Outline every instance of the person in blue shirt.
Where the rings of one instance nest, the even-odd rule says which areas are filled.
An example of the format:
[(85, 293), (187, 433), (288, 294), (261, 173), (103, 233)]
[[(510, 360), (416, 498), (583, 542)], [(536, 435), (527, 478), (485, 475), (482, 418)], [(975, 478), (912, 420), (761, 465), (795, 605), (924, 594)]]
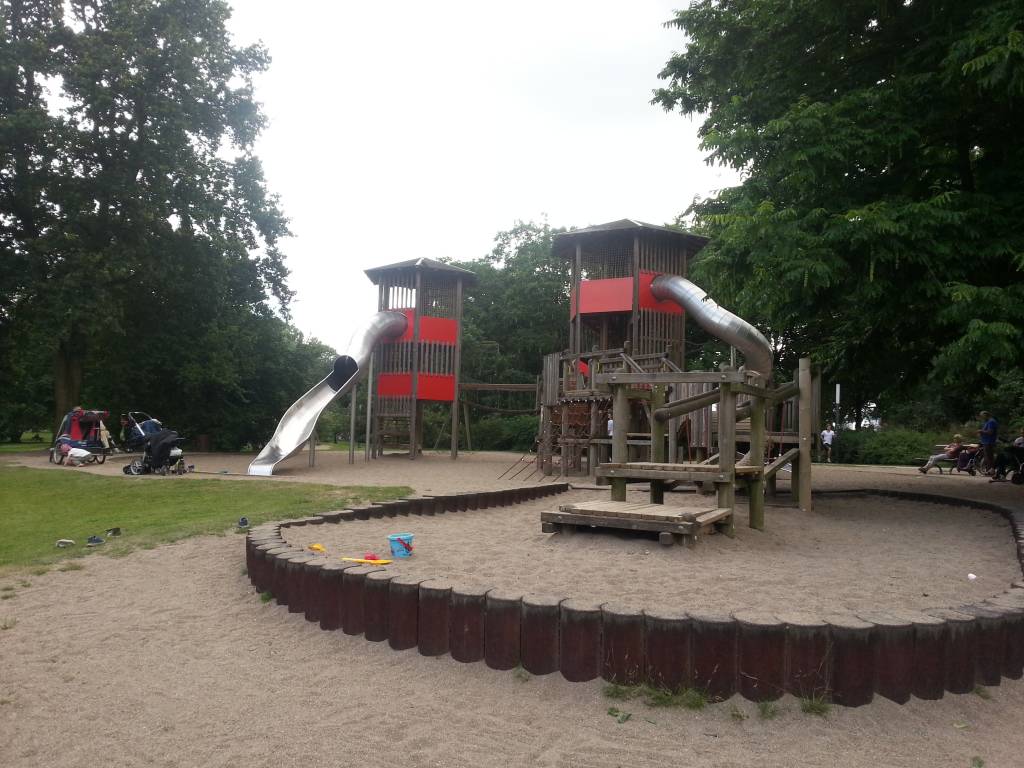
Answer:
[(983, 450), (985, 461), (985, 470), (986, 474), (990, 474), (993, 470), (995, 465), (995, 447), (998, 431), (998, 421), (987, 411), (982, 411), (978, 414), (982, 422), (982, 427), (978, 430), (979, 442)]

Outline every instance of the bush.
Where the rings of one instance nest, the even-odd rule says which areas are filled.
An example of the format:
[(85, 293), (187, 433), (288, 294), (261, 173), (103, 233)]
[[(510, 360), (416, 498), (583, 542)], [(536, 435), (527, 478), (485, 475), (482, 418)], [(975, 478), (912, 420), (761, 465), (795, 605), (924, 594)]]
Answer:
[(955, 429), (939, 432), (924, 432), (901, 428), (883, 428), (879, 430), (844, 430), (836, 435), (832, 453), (834, 462), (860, 464), (887, 465), (919, 465), (927, 457), (933, 454), (935, 445), (946, 445), (955, 431), (961, 433), (967, 443), (975, 436), (965, 428)]
[(531, 415), (519, 415), (515, 416), (493, 416), (482, 418), (471, 425), (473, 448), (477, 450), (487, 450), (530, 451), (534, 446), (539, 426), (538, 417)]

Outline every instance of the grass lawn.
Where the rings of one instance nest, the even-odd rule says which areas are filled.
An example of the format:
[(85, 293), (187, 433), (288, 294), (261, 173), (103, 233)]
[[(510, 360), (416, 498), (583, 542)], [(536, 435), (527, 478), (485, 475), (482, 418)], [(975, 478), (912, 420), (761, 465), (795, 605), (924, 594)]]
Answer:
[[(39, 433), (31, 432), (24, 433), (21, 438), (21, 442), (15, 443), (0, 443), (0, 453), (15, 453), (37, 451), (41, 453), (46, 451), (50, 446), (52, 442), (51, 432), (46, 431), (40, 431)], [(36, 441), (32, 439), (37, 433), (43, 439)]]
[[(222, 534), (234, 529), (239, 518), (246, 515), (252, 524), (303, 516), (369, 501), (381, 501), (412, 494), (412, 489), (404, 486), (341, 486), (259, 480), (209, 480), (175, 477), (102, 477), (85, 474), (0, 466), (0, 570), (44, 568), (57, 562), (97, 551), (117, 555), (198, 534)], [(87, 537), (94, 534), (103, 537), (105, 529), (120, 527), (123, 534), (92, 550), (85, 547)], [(76, 547), (56, 550), (55, 542), (62, 538), (74, 539)]]

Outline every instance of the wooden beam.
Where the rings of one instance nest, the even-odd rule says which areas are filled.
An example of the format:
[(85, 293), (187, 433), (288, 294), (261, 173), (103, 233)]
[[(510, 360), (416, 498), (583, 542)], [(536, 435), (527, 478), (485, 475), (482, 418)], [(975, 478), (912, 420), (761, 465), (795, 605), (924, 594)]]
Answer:
[[(628, 394), (626, 387), (615, 387), (613, 399), (612, 463), (625, 463), (628, 459), (628, 448), (627, 444), (629, 428), (630, 412)], [(626, 491), (625, 481), (613, 480), (611, 495), (612, 500), (625, 501)]]
[(663, 406), (654, 410), (655, 421), (664, 422), (674, 417), (686, 414), (717, 402), (719, 398), (718, 389), (714, 390), (667, 403)]
[(663, 383), (743, 383), (746, 379), (746, 372), (716, 372), (704, 371), (702, 372), (687, 372), (679, 373), (675, 372), (659, 373), (614, 373), (600, 374), (595, 377), (595, 384), (642, 384), (647, 385)]
[[(760, 467), (764, 465), (765, 429), (765, 402), (763, 398), (757, 397), (751, 402), (750, 415), (750, 448), (748, 456), (751, 462)], [(765, 530), (765, 511), (764, 482), (763, 473), (755, 476), (749, 481), (749, 527), (759, 530)]]
[(461, 383), (461, 353), (462, 331), (463, 293), (463, 282), (460, 276), (456, 283), (455, 318), (457, 325), (457, 332), (453, 358), (454, 394), (451, 409), (451, 442), (450, 455), (453, 460), (458, 458), (459, 412), (460, 391), (463, 387)]
[(808, 512), (813, 511), (813, 504), (811, 496), (811, 452), (812, 438), (811, 434), (812, 424), (811, 403), (812, 391), (812, 378), (810, 362), (810, 358), (799, 358), (798, 380), (800, 389), (798, 411), (799, 450), (800, 449), (799, 503), (801, 511)]
[(532, 392), (536, 390), (536, 384), (517, 383), (513, 384), (491, 383), (475, 383), (465, 382), (460, 384), (460, 389), (464, 391), (492, 391), (515, 392)]
[[(732, 481), (735, 476), (736, 428), (736, 397), (731, 383), (721, 383), (720, 388), (721, 398), (718, 409), (719, 465), (721, 473)], [(719, 508), (735, 509), (735, 490), (733, 481), (719, 485), (717, 490)], [(735, 534), (730, 518), (730, 525), (727, 533), (731, 536)]]
[[(665, 461), (665, 423), (651, 417), (650, 421), (651, 431), (651, 461), (655, 463), (661, 463)], [(652, 480), (650, 486), (650, 502), (656, 504), (664, 504), (664, 488), (661, 480)], [(654, 411), (665, 402), (665, 386), (655, 385), (651, 390), (651, 410)]]
[(774, 477), (785, 465), (790, 463), (799, 456), (799, 448), (793, 448), (784, 453), (765, 467), (764, 474), (766, 479)]

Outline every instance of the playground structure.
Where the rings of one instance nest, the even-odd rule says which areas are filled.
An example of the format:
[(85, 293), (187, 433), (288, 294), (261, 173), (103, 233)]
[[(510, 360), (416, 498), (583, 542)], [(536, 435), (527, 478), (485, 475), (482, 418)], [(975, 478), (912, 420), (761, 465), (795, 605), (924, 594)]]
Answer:
[[(756, 328), (721, 307), (685, 278), (689, 264), (707, 240), (685, 233), (628, 219), (559, 235), (555, 252), (573, 260), (570, 308), (570, 350), (545, 356), (541, 393), (542, 409), (537, 463), (546, 475), (554, 474), (556, 459), (561, 476), (592, 476), (611, 485), (612, 502), (542, 514), (545, 531), (566, 530), (582, 525), (659, 531), (665, 545), (681, 539), (688, 544), (716, 529), (731, 533), (737, 483), (750, 494), (750, 526), (764, 528), (764, 497), (773, 494), (777, 472), (791, 466), (794, 502), (809, 511), (811, 450), (820, 388), (807, 360), (802, 360), (792, 382), (772, 388), (772, 348)], [(744, 355), (745, 367), (725, 366), (719, 371), (685, 371), (685, 330), (688, 317)], [(674, 515), (651, 505), (663, 505), (665, 491), (681, 484), (695, 484), (700, 490), (717, 492), (716, 506)], [(650, 505), (625, 505), (627, 485), (636, 481), (650, 484)], [(747, 446), (746, 456), (737, 464), (736, 453), (740, 443)]]
[[(651, 505), (663, 505), (665, 491), (687, 482), (717, 496), (717, 504), (686, 519), (666, 520), (666, 510), (613, 508), (563, 510), (544, 519), (546, 530), (566, 530), (596, 515), (604, 526), (658, 530), (666, 545), (680, 539), (688, 543), (715, 529), (731, 532), (737, 481), (750, 495), (750, 525), (764, 528), (764, 494), (772, 495), (777, 472), (792, 466), (794, 497), (802, 509), (810, 509), (810, 453), (819, 387), (805, 360), (791, 383), (772, 388), (772, 346), (753, 326), (719, 306), (685, 277), (688, 266), (707, 240), (684, 232), (627, 219), (559, 235), (555, 254), (573, 260), (570, 302), (570, 350), (545, 356), (538, 398), (541, 405), (537, 470), (552, 476), (557, 458), (560, 476), (589, 475), (612, 486), (612, 502), (624, 503), (629, 482), (649, 483)], [(378, 313), (354, 335), (346, 352), (335, 361), (334, 370), (286, 411), (273, 437), (249, 468), (249, 474), (271, 474), (278, 463), (308, 444), (310, 465), (315, 462), (315, 424), (323, 410), (336, 398), (351, 391), (349, 462), (354, 462), (357, 383), (367, 381), (365, 460), (399, 449), (415, 460), (423, 448), (423, 405), (430, 401), (451, 404), (450, 456), (458, 457), (462, 307), (465, 287), (476, 282), (472, 272), (422, 257), (365, 271), (378, 290)], [(719, 371), (685, 371), (685, 328), (688, 317), (744, 355), (745, 367), (725, 366)], [(483, 391), (520, 391), (532, 385), (469, 384)], [(746, 444), (747, 456), (737, 464), (736, 448)]]
[(475, 276), (469, 271), (429, 259), (421, 258), (366, 270), (366, 274), (378, 288), (378, 312), (354, 332), (345, 353), (336, 359), (333, 371), (298, 400), (285, 412), (273, 436), (249, 467), (249, 475), (270, 475), (279, 462), (299, 452), (308, 443), (310, 467), (315, 463), (316, 423), (325, 408), (334, 400), (350, 392), (352, 413), (348, 461), (354, 462), (356, 409), (359, 381), (365, 379), (367, 391), (366, 459), (379, 457), (387, 447), (408, 451), (410, 459), (416, 459), (422, 449), (423, 403), (430, 401), (452, 403), (451, 457), (458, 457), (459, 377), (461, 347), (461, 319), (464, 286), (474, 284)]

